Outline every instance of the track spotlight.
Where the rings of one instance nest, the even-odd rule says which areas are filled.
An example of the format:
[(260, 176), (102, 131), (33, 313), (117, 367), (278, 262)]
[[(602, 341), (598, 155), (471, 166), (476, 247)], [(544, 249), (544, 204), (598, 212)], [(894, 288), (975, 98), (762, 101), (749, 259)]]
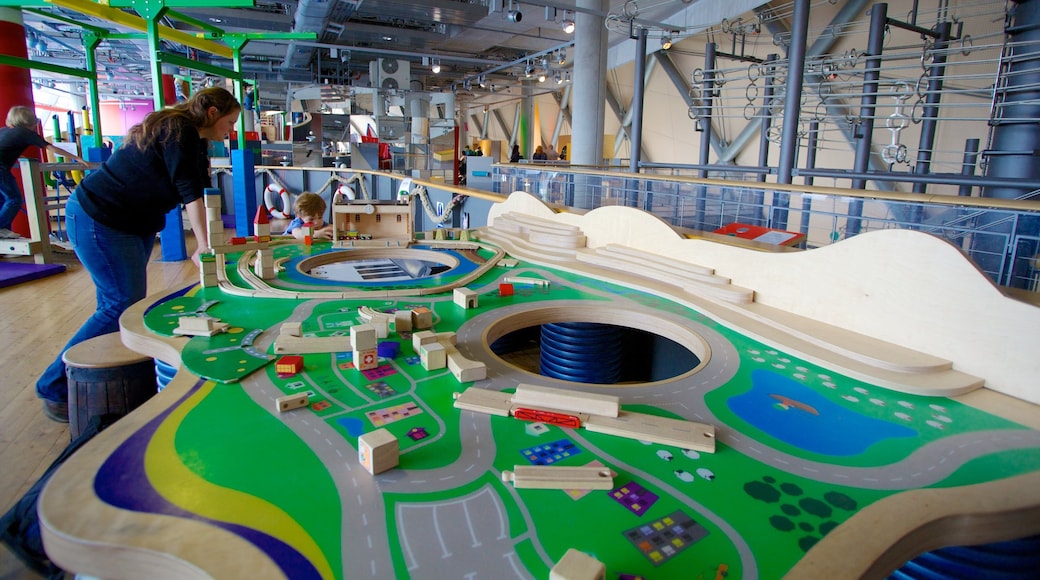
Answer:
[(533, 75), (534, 71), (534, 67), (532, 64), (528, 63), (525, 69), (525, 78), (529, 78)]
[(574, 32), (575, 28), (575, 22), (569, 10), (564, 10), (564, 17), (562, 21), (562, 28), (565, 33), (570, 34)]
[(567, 61), (567, 52), (565, 48), (561, 48), (558, 53), (557, 61), (559, 65), (564, 65)]
[(546, 74), (543, 72), (539, 74), (538, 78), (538, 82), (544, 82), (546, 79)]
[(432, 63), (431, 70), (434, 74), (439, 74), (441, 71), (441, 65), (439, 59), (433, 59)]
[(522, 12), (518, 9), (512, 9), (507, 12), (507, 16), (510, 21), (516, 23), (522, 22), (523, 16)]
[(667, 36), (662, 37), (661, 41), (662, 49), (667, 50), (671, 48), (673, 43), (672, 44), (672, 39), (670, 35), (665, 35)]
[(556, 83), (557, 84), (562, 84), (563, 82), (563, 76), (558, 72), (554, 74), (554, 79)]
[(486, 88), (487, 85), (485, 76), (481, 74), (478, 78), (478, 85), (482, 88)]

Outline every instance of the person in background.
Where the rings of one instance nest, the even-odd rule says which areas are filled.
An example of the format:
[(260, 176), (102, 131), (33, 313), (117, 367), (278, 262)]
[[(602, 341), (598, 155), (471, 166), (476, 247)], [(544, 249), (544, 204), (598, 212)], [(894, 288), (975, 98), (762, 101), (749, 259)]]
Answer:
[(538, 161), (543, 161), (547, 160), (547, 155), (542, 146), (538, 145), (532, 157), (533, 160)]
[(82, 164), (87, 165), (85, 160), (50, 143), (37, 133), (37, 128), (40, 122), (33, 109), (25, 106), (14, 106), (8, 111), (5, 128), (0, 128), (0, 203), (0, 239), (14, 239), (22, 237), (11, 231), (12, 223), (23, 205), (23, 194), (11, 171), (18, 158), (27, 147), (34, 146), (48, 150), (53, 154), (73, 159)]
[(559, 159), (562, 160), (566, 160), (567, 158), (567, 147), (566, 145), (560, 150), (559, 155)]
[(297, 239), (304, 240), (307, 234), (307, 223), (313, 230), (312, 237), (332, 239), (332, 224), (326, 224), (324, 220), (327, 204), (319, 195), (311, 192), (302, 192), (293, 203), (293, 210), (296, 217), (289, 223), (283, 235), (290, 235)]
[(546, 155), (546, 159), (549, 161), (555, 161), (560, 159), (560, 155), (555, 149), (552, 143), (549, 143), (547, 146), (545, 151)]
[(519, 146), (518, 144), (514, 144), (510, 157), (510, 163), (517, 163), (522, 157)]
[(183, 103), (148, 114), (142, 122), (130, 129), (124, 142), (101, 167), (85, 177), (66, 203), (66, 230), (76, 254), (96, 286), (96, 310), (72, 337), (37, 382), (36, 389), (47, 417), (58, 422), (68, 422), (67, 394), (68, 386), (62, 356), (66, 350), (86, 340), (119, 330), (118, 319), (127, 307), (144, 298), (147, 292), (147, 264), (153, 249), (157, 233), (164, 227), (167, 213), (184, 204), (197, 244), (192, 260), (198, 265), (200, 253), (208, 249), (203, 189), (211, 186), (207, 140), (223, 140), (233, 127), (242, 109), (232, 94), (223, 88), (211, 87), (200, 91)]

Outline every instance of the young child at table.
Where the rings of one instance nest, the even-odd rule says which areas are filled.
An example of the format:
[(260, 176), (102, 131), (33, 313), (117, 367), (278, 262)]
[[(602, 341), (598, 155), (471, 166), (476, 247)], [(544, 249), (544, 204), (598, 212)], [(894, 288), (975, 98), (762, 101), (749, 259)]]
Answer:
[(325, 223), (324, 217), (327, 207), (326, 202), (317, 194), (310, 192), (302, 192), (293, 203), (294, 218), (289, 224), (283, 235), (291, 235), (297, 239), (304, 239), (308, 233), (306, 224), (310, 223), (313, 230), (312, 237), (332, 239), (332, 225)]

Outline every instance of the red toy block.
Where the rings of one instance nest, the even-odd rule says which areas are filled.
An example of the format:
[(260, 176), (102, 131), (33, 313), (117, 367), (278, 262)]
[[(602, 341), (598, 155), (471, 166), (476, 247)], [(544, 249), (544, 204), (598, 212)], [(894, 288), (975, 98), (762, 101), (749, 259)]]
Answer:
[(499, 291), (500, 297), (510, 296), (514, 295), (514, 288), (513, 284), (509, 283), (503, 283), (499, 285)]
[(294, 375), (302, 371), (304, 367), (303, 357), (299, 355), (285, 355), (276, 362), (276, 373), (283, 378)]

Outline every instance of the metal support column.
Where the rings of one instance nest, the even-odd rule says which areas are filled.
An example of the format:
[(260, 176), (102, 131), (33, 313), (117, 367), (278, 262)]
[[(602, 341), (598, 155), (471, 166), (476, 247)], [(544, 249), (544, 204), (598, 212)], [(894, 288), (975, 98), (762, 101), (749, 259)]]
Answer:
[[(806, 169), (811, 169), (815, 168), (819, 139), (819, 120), (813, 119), (809, 123), (807, 146), (805, 165)], [(802, 202), (802, 213), (804, 217), (801, 221), (799, 229), (800, 233), (807, 236), (809, 227), (809, 217), (811, 216), (812, 196), (804, 196)], [(805, 185), (809, 186), (813, 185), (814, 179), (810, 174), (803, 178)]]
[[(963, 157), (961, 174), (967, 176), (974, 176), (977, 162), (980, 143), (980, 139), (966, 139)], [(972, 186), (967, 184), (959, 186), (958, 193), (959, 196), (970, 196), (972, 191)]]
[(633, 78), (634, 88), (633, 99), (631, 109), (632, 116), (630, 134), (631, 149), (630, 156), (630, 172), (639, 173), (639, 163), (641, 159), (641, 136), (643, 116), (645, 87), (644, 79), (646, 64), (646, 53), (648, 32), (646, 28), (640, 28), (637, 39), (634, 63), (635, 70)]
[[(791, 43), (788, 53), (788, 66), (785, 97), (784, 116), (781, 139), (780, 157), (778, 163), (778, 183), (791, 185), (799, 144), (798, 132), (807, 42), (810, 0), (796, 0), (793, 13)], [(774, 212), (770, 226), (779, 229), (785, 229), (787, 225), (787, 208), (789, 204), (789, 194), (777, 192), (774, 195)]]
[[(705, 47), (705, 62), (701, 90), (701, 103), (696, 126), (701, 132), (699, 164), (703, 166), (708, 164), (712, 137), (712, 112), (717, 44), (708, 42)], [(696, 218), (699, 224), (697, 229), (708, 229), (706, 217), (706, 205), (707, 188), (701, 185), (698, 189), (696, 204)], [(708, 169), (702, 169), (698, 172), (700, 177), (708, 178)]]
[[(863, 95), (861, 99), (860, 120), (855, 151), (854, 173), (863, 173), (867, 171), (870, 160), (876, 101), (887, 18), (887, 3), (880, 3), (871, 6), (867, 51), (867, 59), (865, 65)], [(860, 233), (861, 221), (857, 218), (862, 215), (863, 201), (854, 199), (849, 206), (849, 217), (846, 227), (846, 237)], [(865, 189), (866, 179), (852, 179), (851, 189)]]
[[(1021, 181), (1023, 186), (986, 187), (982, 196), (1003, 199), (1022, 198), (1030, 190), (1023, 184), (1040, 180), (1040, 125), (1036, 122), (1040, 115), (1040, 8), (1038, 0), (1020, 0), (1011, 3), (1005, 25), (1005, 50), (1001, 57), (1001, 76), (995, 88), (991, 124), (993, 128), (987, 161), (986, 176)], [(1013, 228), (1003, 223), (999, 214), (980, 219), (980, 226), (1009, 235), (1007, 247), (1000, 246), (995, 236), (976, 240), (972, 248), (972, 257), (987, 272), (1001, 272), (997, 283), (1017, 288), (1029, 288), (1037, 272), (1031, 264), (1040, 251), (1034, 240), (1040, 228), (1036, 217), (1023, 218)], [(1000, 256), (1018, 255), (1019, 260), (999, 262)]]
[[(779, 55), (774, 53), (768, 55), (760, 70), (765, 71), (765, 84), (763, 92), (763, 101), (759, 147), (758, 166), (764, 168), (769, 166), (769, 131), (771, 127), (771, 108), (775, 91), (773, 75)], [(766, 182), (766, 174), (761, 174), (755, 179), (759, 182)]]
[[(637, 38), (634, 61), (633, 98), (630, 110), (631, 121), (630, 130), (630, 172), (634, 174), (639, 173), (639, 165), (641, 158), (642, 141), (641, 136), (644, 107), (646, 54), (648, 32), (646, 28), (640, 28)], [(627, 179), (625, 195), (625, 205), (632, 207), (638, 207), (639, 194), (638, 185), (643, 180), (635, 179)]]
[[(927, 69), (929, 78), (925, 103), (922, 113), (921, 131), (919, 141), (917, 159), (914, 170), (915, 174), (928, 174), (930, 170), (938, 118), (947, 56), (946, 51), (948, 47), (952, 26), (951, 22), (942, 22), (938, 26), (939, 35), (932, 49), (932, 63)], [(913, 185), (913, 193), (926, 193), (928, 184), (921, 183)], [(919, 223), (921, 206), (912, 215), (914, 223)]]
[[(764, 72), (763, 104), (760, 116), (757, 120), (761, 123), (760, 130), (758, 168), (769, 168), (769, 156), (770, 146), (769, 133), (771, 126), (772, 115), (771, 111), (775, 93), (774, 77), (776, 61), (780, 58), (778, 54), (769, 54), (759, 70)], [(751, 193), (750, 215), (738, 217), (740, 221), (755, 225), (763, 225), (766, 221), (764, 214), (764, 191), (758, 190)], [(767, 180), (767, 173), (761, 173), (756, 176), (756, 182), (763, 183)]]

